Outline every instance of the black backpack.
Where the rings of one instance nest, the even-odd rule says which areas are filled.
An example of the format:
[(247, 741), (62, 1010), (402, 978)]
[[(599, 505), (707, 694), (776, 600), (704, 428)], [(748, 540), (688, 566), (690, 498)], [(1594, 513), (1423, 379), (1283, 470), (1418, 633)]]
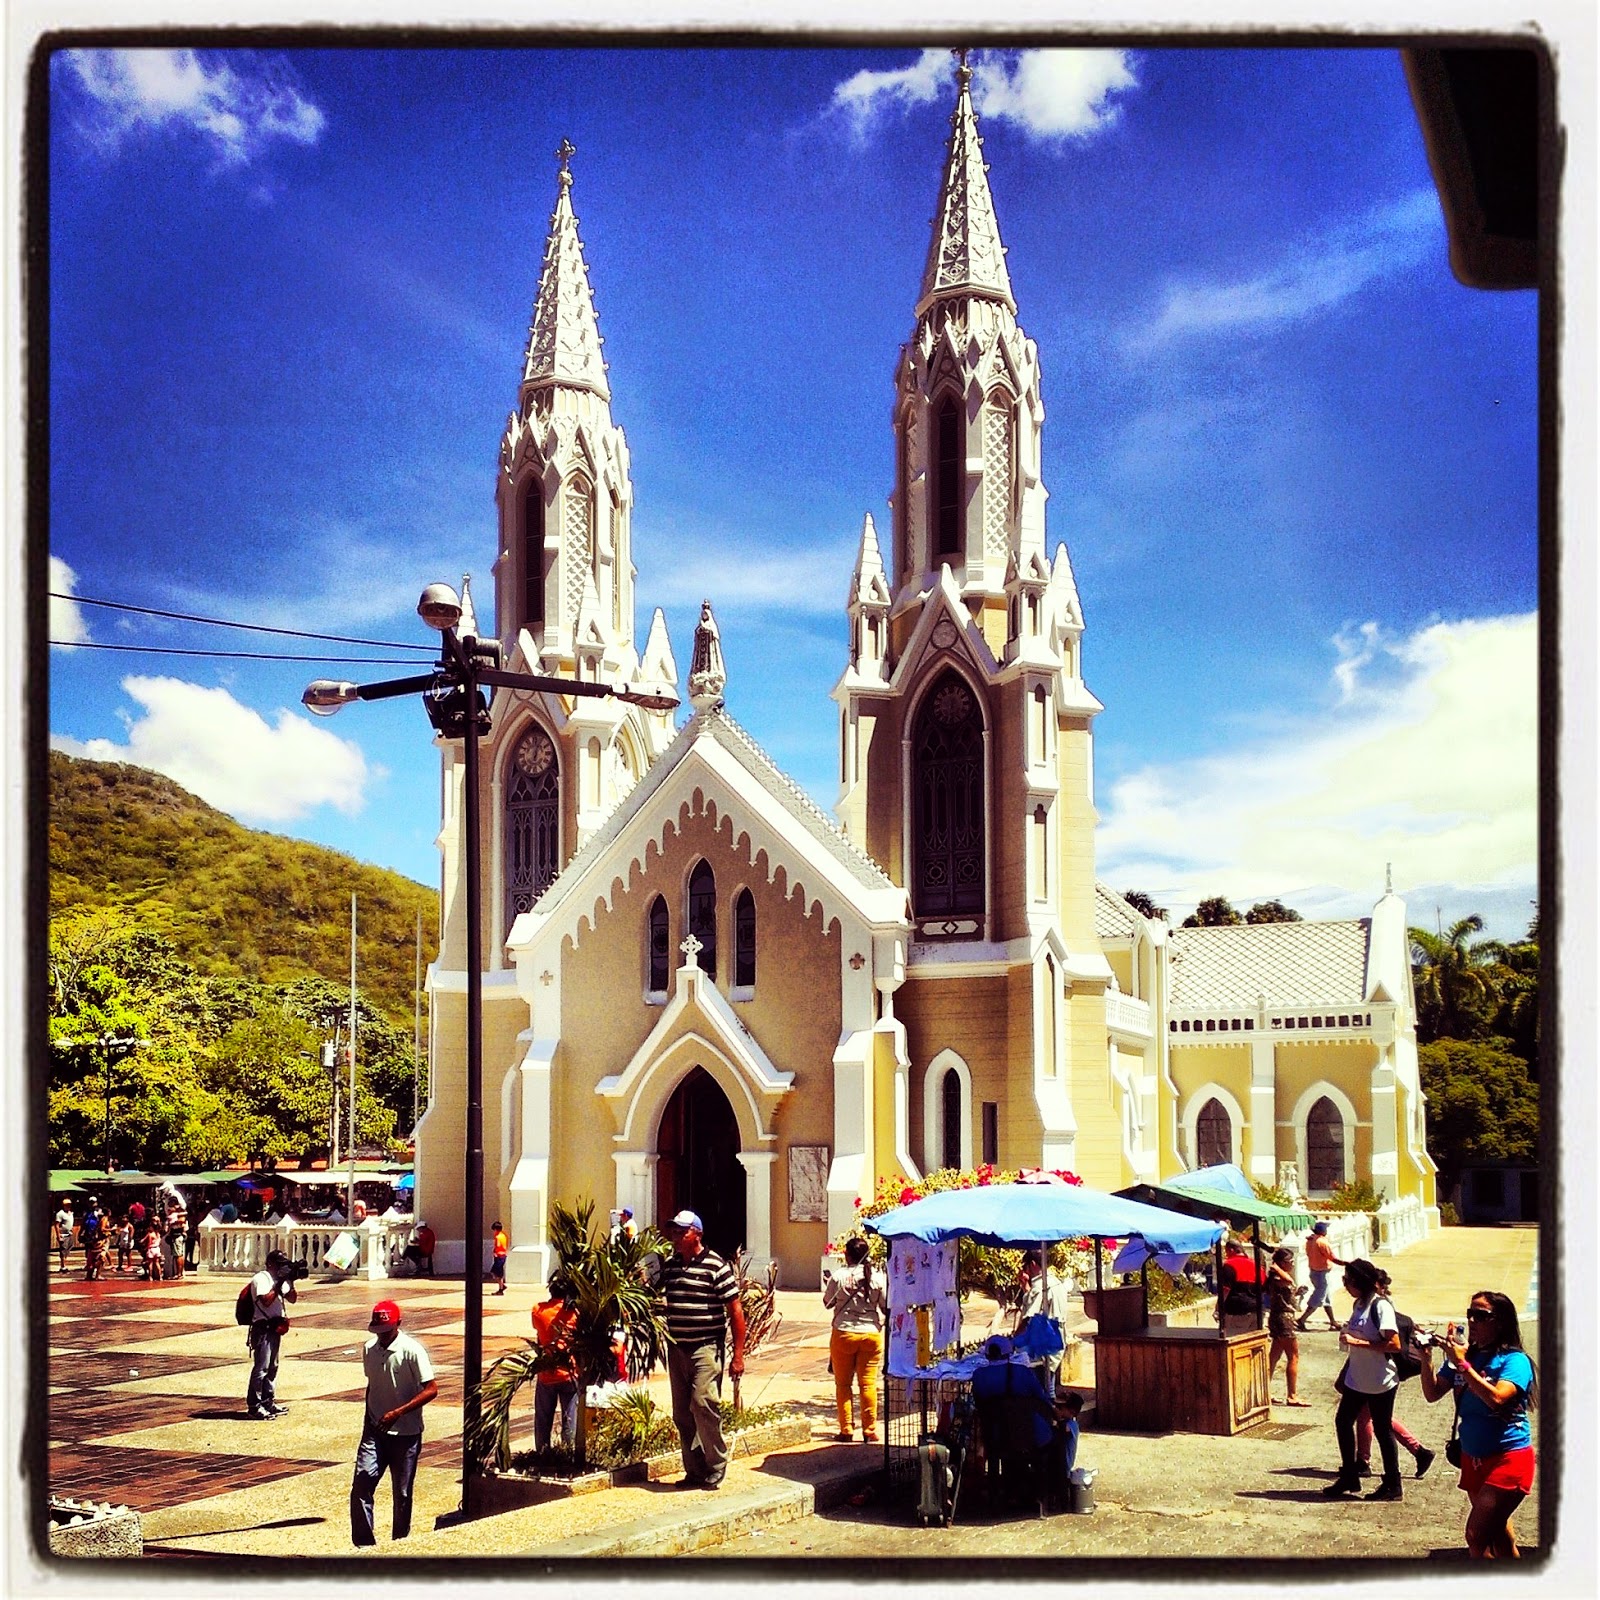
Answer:
[(254, 1313), (253, 1278), (240, 1292), (236, 1300), (235, 1319), (238, 1325), (247, 1327), (252, 1324)]
[(1388, 1301), (1394, 1314), (1401, 1345), (1400, 1350), (1391, 1354), (1398, 1381), (1402, 1382), (1418, 1377), (1424, 1363), (1420, 1349), (1415, 1340), (1415, 1324), (1413, 1319), (1393, 1306), (1393, 1301)]
[(83, 1217), (81, 1225), (81, 1237), (86, 1244), (98, 1238), (103, 1223), (99, 1212), (90, 1211)]

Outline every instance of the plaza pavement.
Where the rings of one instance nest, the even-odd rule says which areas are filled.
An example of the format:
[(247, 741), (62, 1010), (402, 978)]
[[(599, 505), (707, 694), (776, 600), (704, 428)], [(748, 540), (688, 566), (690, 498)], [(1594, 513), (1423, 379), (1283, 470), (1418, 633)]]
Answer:
[[(277, 1422), (252, 1423), (243, 1416), (249, 1357), (231, 1310), (241, 1279), (201, 1276), (159, 1285), (113, 1276), (89, 1285), (78, 1272), (51, 1278), (48, 1467), (50, 1492), (128, 1504), (141, 1512), (148, 1557), (543, 1558), (687, 1553), (770, 1557), (1012, 1555), (1430, 1555), (1458, 1548), (1462, 1498), (1443, 1459), (1401, 1505), (1327, 1504), (1319, 1492), (1336, 1459), (1332, 1436), (1336, 1338), (1311, 1332), (1302, 1340), (1306, 1410), (1275, 1408), (1271, 1426), (1233, 1439), (1086, 1433), (1080, 1459), (1099, 1470), (1095, 1516), (993, 1520), (965, 1508), (953, 1529), (919, 1530), (908, 1504), (883, 1502), (869, 1478), (880, 1452), (835, 1442), (825, 1314), (815, 1293), (781, 1292), (782, 1327), (752, 1359), (742, 1389), (746, 1404), (782, 1403), (812, 1423), (809, 1442), (733, 1463), (722, 1491), (707, 1495), (656, 1482), (561, 1500), (469, 1523), (458, 1521), (463, 1289), (458, 1279), (307, 1283), (285, 1344), (277, 1394), (292, 1410)], [(402, 1303), (405, 1327), (427, 1344), (439, 1374), (440, 1398), (429, 1408), (412, 1537), (399, 1547), (388, 1542), (388, 1486), (378, 1492), (378, 1549), (357, 1553), (349, 1545), (347, 1497), (364, 1396), (360, 1356), (370, 1304), (385, 1296)], [(1389, 1262), (1399, 1305), (1422, 1321), (1460, 1315), (1474, 1289), (1499, 1286), (1526, 1305), (1535, 1268), (1535, 1229), (1447, 1229)], [(485, 1299), (484, 1359), (521, 1346), (536, 1294), (518, 1287)], [(1448, 1407), (1425, 1408), (1417, 1384), (1407, 1384), (1398, 1412), (1435, 1449), (1448, 1431)], [(1524, 1544), (1536, 1545), (1538, 1489), (1517, 1518)], [(520, 1407), (515, 1443), (531, 1443), (531, 1399)], [(968, 1336), (982, 1327), (988, 1307), (968, 1306)], [(666, 1410), (665, 1377), (657, 1375), (651, 1389)]]

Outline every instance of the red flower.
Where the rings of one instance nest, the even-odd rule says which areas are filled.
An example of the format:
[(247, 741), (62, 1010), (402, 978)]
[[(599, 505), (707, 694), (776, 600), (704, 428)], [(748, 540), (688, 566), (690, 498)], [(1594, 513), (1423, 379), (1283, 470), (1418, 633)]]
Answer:
[(981, 1186), (989, 1186), (991, 1181), (990, 1173), (984, 1172), (980, 1172), (977, 1182)]
[(918, 1197), (914, 1188), (908, 1186), (902, 1189), (900, 1197), (900, 1204), (905, 1205), (911, 1203)]
[(860, 1208), (862, 1204), (860, 1197), (856, 1197), (853, 1202), (854, 1208)]

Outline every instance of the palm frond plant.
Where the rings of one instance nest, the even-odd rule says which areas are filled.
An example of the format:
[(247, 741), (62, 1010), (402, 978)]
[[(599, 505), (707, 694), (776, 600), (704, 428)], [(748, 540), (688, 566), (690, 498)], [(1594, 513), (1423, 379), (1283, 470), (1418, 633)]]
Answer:
[(565, 1350), (540, 1350), (535, 1343), (496, 1361), (480, 1386), (478, 1424), (467, 1440), (476, 1458), (491, 1470), (503, 1471), (510, 1465), (510, 1424), (515, 1393), (541, 1372), (570, 1363), (576, 1370), (580, 1396), (575, 1454), (580, 1469), (586, 1461), (587, 1409), (581, 1400), (590, 1387), (604, 1382), (615, 1372), (611, 1340), (619, 1328), (647, 1372), (666, 1345), (666, 1329), (655, 1291), (642, 1280), (629, 1251), (621, 1251), (594, 1228), (595, 1203), (586, 1197), (570, 1209), (557, 1201), (550, 1210), (549, 1237), (577, 1319)]
[(776, 1332), (782, 1321), (782, 1315), (777, 1307), (775, 1294), (777, 1270), (777, 1261), (770, 1262), (764, 1281), (748, 1274), (749, 1256), (741, 1249), (735, 1253), (733, 1267), (746, 1324), (745, 1352), (747, 1356), (757, 1350), (766, 1339)]

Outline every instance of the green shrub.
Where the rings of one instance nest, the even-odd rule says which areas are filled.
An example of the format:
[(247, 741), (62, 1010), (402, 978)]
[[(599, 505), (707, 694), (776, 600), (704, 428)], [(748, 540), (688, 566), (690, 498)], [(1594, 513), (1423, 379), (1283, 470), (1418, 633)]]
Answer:
[(1460, 1226), (1460, 1219), (1455, 1207), (1450, 1202), (1441, 1202), (1439, 1206), (1441, 1226)]
[(1342, 1212), (1357, 1211), (1376, 1212), (1383, 1200), (1368, 1179), (1354, 1179), (1349, 1182), (1336, 1185), (1331, 1192), (1329, 1209)]
[(1252, 1185), (1258, 1199), (1269, 1204), (1285, 1207), (1291, 1207), (1296, 1204), (1289, 1192), (1277, 1183), (1269, 1184), (1255, 1180)]

